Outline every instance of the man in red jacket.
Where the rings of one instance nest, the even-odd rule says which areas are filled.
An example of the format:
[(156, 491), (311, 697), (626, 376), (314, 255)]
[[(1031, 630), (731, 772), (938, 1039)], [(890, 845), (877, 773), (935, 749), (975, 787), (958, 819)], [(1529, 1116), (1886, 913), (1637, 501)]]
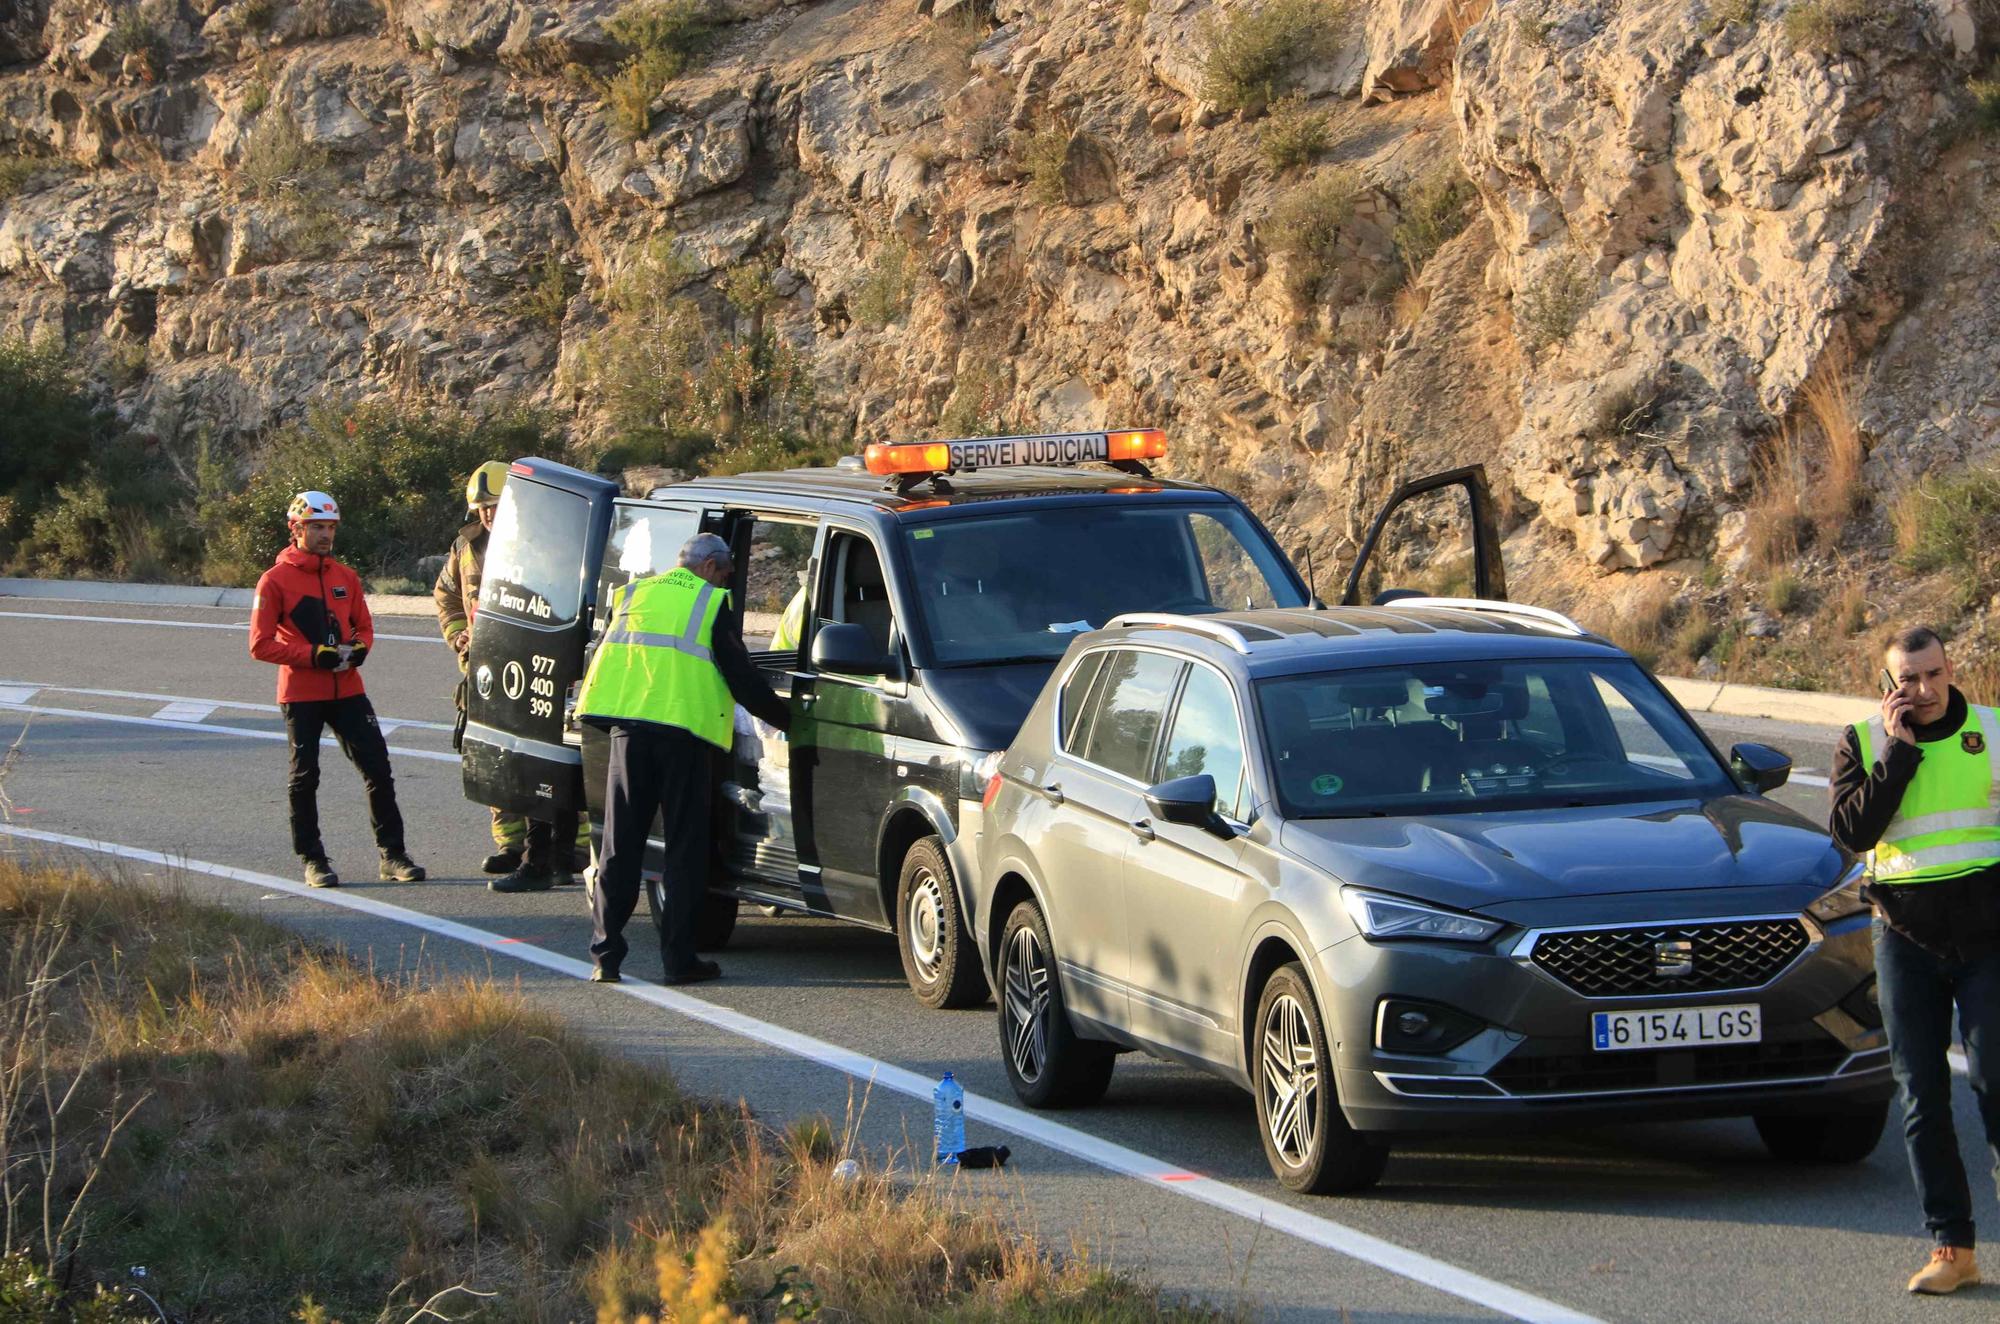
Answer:
[(294, 496), (287, 513), (292, 541), (257, 584), (250, 640), (252, 657), (280, 666), (277, 699), (285, 718), (291, 753), (289, 788), (292, 845), (304, 863), (305, 881), (310, 887), (338, 887), (339, 878), (327, 860), (319, 831), (316, 798), (322, 732), (330, 727), (343, 752), (362, 775), (380, 859), (379, 877), (386, 881), (423, 881), (426, 872), (407, 856), (386, 744), (359, 674), (375, 636), (359, 576), (330, 556), (340, 516), (336, 502), (324, 492), (306, 491)]

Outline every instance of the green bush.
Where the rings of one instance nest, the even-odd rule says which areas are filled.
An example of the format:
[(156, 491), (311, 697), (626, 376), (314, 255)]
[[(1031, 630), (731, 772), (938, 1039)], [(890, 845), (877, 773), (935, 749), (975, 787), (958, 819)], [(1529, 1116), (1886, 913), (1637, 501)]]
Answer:
[(139, 1324), (157, 1319), (157, 1314), (122, 1293), (96, 1286), (87, 1297), (66, 1289), (55, 1278), (35, 1264), (26, 1251), (17, 1249), (0, 1256), (0, 1320), (7, 1324)]
[(114, 433), (114, 420), (87, 397), (71, 365), (70, 355), (60, 341), (51, 335), (31, 342), (20, 337), (0, 337), (0, 418), (7, 419), (10, 435), (35, 439), (35, 445), (0, 445), (0, 496), (7, 504), (0, 512), (0, 560), (7, 560), (41, 508), (54, 499), (58, 485), (92, 469), (98, 452)]
[(560, 328), (566, 316), (570, 300), (580, 285), (556, 253), (550, 252), (536, 267), (530, 283), (514, 301), (513, 308), (515, 315), (525, 320), (553, 328)]
[(868, 271), (849, 301), (849, 310), (856, 323), (869, 328), (879, 328), (903, 317), (909, 310), (918, 290), (921, 268), (917, 255), (908, 243), (899, 236), (892, 236), (880, 246)]
[(1402, 201), (1401, 216), (1392, 236), (1405, 269), (1413, 279), (1444, 244), (1464, 229), (1474, 215), (1478, 195), (1456, 160), (1445, 161), (1415, 183)]
[(253, 452), (249, 478), (201, 502), (198, 520), (205, 544), (204, 577), (216, 583), (252, 583), (286, 544), (285, 512), (291, 495), (306, 488), (327, 491), (340, 503), (343, 520), (335, 555), (370, 576), (404, 574), (419, 557), (444, 551), (464, 517), (463, 492), (467, 474), (481, 462), (530, 455), (563, 456), (567, 449), (558, 423), (544, 414), (519, 408), (484, 414), (454, 406), (417, 406), (377, 401), (348, 408), (324, 406), (264, 439)]
[(1803, 603), (1805, 595), (1804, 585), (1798, 576), (1790, 570), (1780, 570), (1767, 581), (1765, 597), (1766, 604), (1774, 614), (1788, 615)]
[(1987, 76), (1968, 80), (1967, 89), (1973, 100), (1975, 124), (1988, 133), (2000, 132), (2000, 64), (1996, 64), (1987, 71)]
[(1198, 30), (1198, 41), (1203, 50), (1203, 96), (1223, 111), (1259, 108), (1277, 97), (1304, 65), (1332, 56), (1349, 21), (1350, 11), (1344, 0), (1266, 0), (1231, 10), (1224, 18), (1205, 17)]
[(108, 46), (112, 53), (120, 58), (137, 55), (144, 61), (150, 73), (156, 76), (165, 71), (172, 51), (149, 5), (134, 3), (120, 10), (114, 20)]
[(615, 131), (630, 141), (643, 137), (651, 128), (651, 104), (666, 83), (680, 76), (708, 49), (715, 36), (716, 22), (704, 0), (636, 0), (621, 7), (604, 25), (611, 36), (631, 52), (611, 78), (598, 81), (597, 86)]
[(1303, 97), (1295, 95), (1282, 98), (1272, 106), (1270, 115), (1260, 130), (1260, 145), (1266, 160), (1274, 170), (1280, 171), (1309, 164), (1330, 146), (1331, 138), (1328, 113), (1311, 110)]
[(1549, 261), (1516, 295), (1514, 310), (1518, 333), (1524, 348), (1533, 356), (1549, 346), (1566, 342), (1595, 298), (1596, 281), (1574, 250)]
[[(581, 379), (610, 424), (610, 438), (599, 460), (603, 466), (649, 463), (699, 470), (740, 448), (757, 448), (760, 464), (770, 453), (808, 453), (814, 444), (815, 399), (808, 361), (751, 315), (748, 329), (726, 332), (711, 323), (693, 292), (693, 274), (665, 235), (633, 249), (606, 293), (608, 325), (585, 343), (577, 360)], [(755, 302), (755, 281), (733, 275), (722, 278), (724, 287)]]
[(1926, 476), (1901, 494), (1892, 510), (1892, 523), (1896, 537), (1898, 559), (1905, 568), (1918, 573), (1944, 569), (1977, 573), (2000, 537), (2000, 469), (1970, 468)]
[(1289, 259), (1287, 276), (1293, 295), (1302, 300), (1314, 299), (1325, 282), (1338, 271), (1341, 230), (1352, 217), (1354, 202), (1364, 186), (1359, 176), (1351, 170), (1334, 170), (1296, 187), (1281, 198), (1271, 212), (1267, 226), (1269, 247)]

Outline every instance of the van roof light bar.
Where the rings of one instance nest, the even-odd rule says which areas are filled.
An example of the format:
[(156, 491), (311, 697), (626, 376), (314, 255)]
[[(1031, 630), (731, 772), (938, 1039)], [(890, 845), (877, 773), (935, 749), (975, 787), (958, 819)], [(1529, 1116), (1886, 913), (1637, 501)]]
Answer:
[(867, 446), (861, 461), (869, 472), (890, 478), (889, 486), (899, 493), (959, 471), (1001, 467), (1040, 466), (1072, 467), (1091, 462), (1107, 463), (1120, 470), (1148, 478), (1152, 477), (1144, 462), (1166, 455), (1165, 433), (1159, 429), (1129, 429), (1106, 431), (956, 439), (909, 443), (875, 443)]
[(1531, 605), (1485, 599), (1441, 597), (1409, 597), (1384, 604), (1380, 609), (1393, 611), (1405, 608), (1439, 608), (1519, 618), (1556, 629), (1575, 636), (1583, 636), (1590, 633), (1571, 618), (1552, 610)]
[(1248, 640), (1240, 631), (1224, 623), (1193, 616), (1164, 613), (1126, 613), (1115, 617), (1107, 623), (1105, 628), (1151, 627), (1180, 629), (1208, 636), (1225, 644), (1239, 654), (1248, 655), (1250, 651)]

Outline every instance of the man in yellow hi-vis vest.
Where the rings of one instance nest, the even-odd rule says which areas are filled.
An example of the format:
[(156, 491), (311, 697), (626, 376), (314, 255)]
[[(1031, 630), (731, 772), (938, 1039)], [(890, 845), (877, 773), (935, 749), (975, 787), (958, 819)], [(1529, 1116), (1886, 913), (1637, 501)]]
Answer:
[(1868, 854), (1879, 1000), (1903, 1103), (1909, 1162), (1934, 1246), (1929, 1260), (1907, 1283), (1911, 1293), (1942, 1294), (1978, 1282), (1970, 1191), (1953, 1123), (1950, 1062), (1954, 1006), (1990, 1153), (2000, 1166), (2000, 711), (1969, 704), (1957, 687), (1940, 636), (1926, 627), (1902, 630), (1888, 641), (1881, 714), (1849, 728), (1833, 763), (1831, 833), (1847, 849)]
[(733, 746), (735, 703), (782, 731), (790, 727), (789, 711), (750, 662), (728, 588), (734, 568), (730, 547), (714, 534), (699, 534), (682, 547), (677, 570), (629, 583), (614, 596), (610, 618), (579, 693), (578, 719), (609, 729), (611, 742), (605, 799), (604, 845), (592, 898), (594, 981), (616, 983), (628, 946), (621, 934), (636, 905), (648, 833), (657, 812), (663, 822), (665, 915), (661, 941), (665, 983), (685, 984), (718, 977), (720, 967), (695, 955), (694, 924), (709, 881), (711, 777), (714, 755)]

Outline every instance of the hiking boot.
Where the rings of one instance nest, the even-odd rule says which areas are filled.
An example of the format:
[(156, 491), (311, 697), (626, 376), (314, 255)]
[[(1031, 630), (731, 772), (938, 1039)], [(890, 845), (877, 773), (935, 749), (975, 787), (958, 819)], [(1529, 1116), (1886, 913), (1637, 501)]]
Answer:
[(600, 964), (595, 966), (590, 977), (590, 982), (609, 984), (616, 984), (622, 982), (618, 964)]
[(557, 886), (564, 876), (558, 871), (542, 866), (525, 865), (505, 875), (489, 880), (489, 889), (498, 893), (525, 893), (545, 891)]
[(487, 874), (496, 875), (511, 873), (520, 867), (523, 858), (521, 850), (503, 849), (487, 856), (482, 863), (482, 871)]
[(703, 982), (719, 978), (722, 972), (718, 964), (707, 960), (698, 960), (683, 972), (666, 974), (662, 981), (665, 985), (678, 986)]
[(1941, 1295), (1950, 1293), (1963, 1286), (1977, 1285), (1981, 1282), (1972, 1247), (1941, 1246), (1933, 1247), (1930, 1261), (1909, 1280), (1907, 1290), (1912, 1293)]
[(307, 886), (314, 888), (331, 888), (340, 886), (340, 880), (328, 861), (322, 857), (304, 859), (304, 880)]
[(412, 861), (405, 852), (382, 852), (378, 876), (384, 881), (419, 882), (426, 880), (426, 871)]

